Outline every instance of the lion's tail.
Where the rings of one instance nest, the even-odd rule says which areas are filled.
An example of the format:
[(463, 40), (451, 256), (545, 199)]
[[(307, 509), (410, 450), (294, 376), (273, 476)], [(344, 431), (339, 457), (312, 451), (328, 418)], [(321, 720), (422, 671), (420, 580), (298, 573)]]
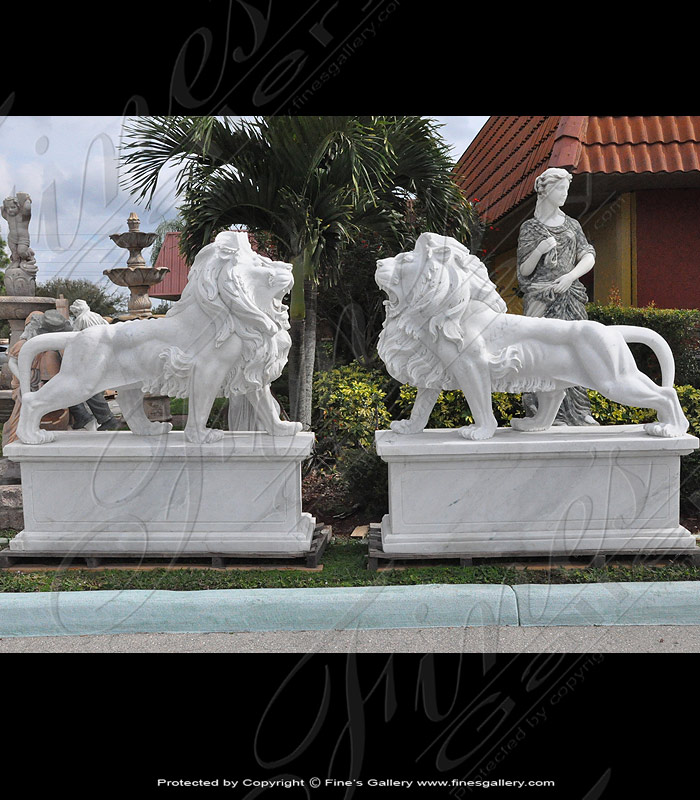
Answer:
[(53, 350), (63, 350), (77, 333), (72, 331), (41, 334), (34, 337), (22, 345), (18, 356), (8, 358), (8, 367), (15, 377), (19, 380), (21, 392), (26, 393), (30, 392), (31, 374), (31, 368), (35, 357), (42, 352)]
[(621, 333), (626, 343), (640, 343), (649, 346), (655, 354), (661, 366), (661, 384), (666, 387), (673, 387), (675, 376), (675, 363), (672, 351), (665, 339), (653, 330), (636, 326), (614, 325), (613, 327)]

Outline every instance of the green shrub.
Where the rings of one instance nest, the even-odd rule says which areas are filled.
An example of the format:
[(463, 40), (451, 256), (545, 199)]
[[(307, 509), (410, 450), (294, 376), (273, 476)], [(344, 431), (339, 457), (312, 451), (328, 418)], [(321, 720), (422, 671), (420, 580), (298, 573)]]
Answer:
[(391, 420), (385, 404), (385, 398), (390, 382), (386, 375), (378, 370), (367, 370), (355, 363), (316, 374), (313, 387), (315, 402), (312, 425), (317, 441), (317, 451), (336, 454), (348, 446), (359, 446), (369, 450), (373, 447), (375, 430), (387, 427)]
[[(690, 385), (700, 388), (700, 310), (690, 309), (663, 309), (650, 306), (642, 308), (629, 307), (613, 304), (603, 305), (591, 303), (587, 306), (588, 318), (608, 325), (632, 325), (648, 328), (657, 332), (667, 341), (673, 353), (676, 367), (675, 382), (679, 385)], [(657, 379), (660, 371), (656, 357), (648, 347), (633, 343), (630, 347), (640, 369), (652, 378)]]
[(316, 435), (316, 458), (310, 474), (304, 479), (307, 486), (314, 488), (319, 498), (344, 498), (338, 510), (343, 514), (358, 506), (368, 514), (383, 514), (387, 502), (386, 465), (376, 454), (373, 435), (377, 429), (387, 428), (391, 420), (385, 401), (392, 383), (386, 374), (378, 370), (367, 370), (354, 362), (349, 365), (317, 373), (314, 380), (314, 405), (312, 427)]

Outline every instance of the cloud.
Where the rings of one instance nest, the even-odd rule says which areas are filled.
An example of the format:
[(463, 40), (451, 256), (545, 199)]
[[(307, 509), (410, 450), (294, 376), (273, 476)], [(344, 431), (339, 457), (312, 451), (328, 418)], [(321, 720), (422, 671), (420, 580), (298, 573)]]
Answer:
[(440, 133), (453, 150), (451, 154), (455, 161), (459, 159), (490, 116), (441, 116), (432, 118), (443, 124)]
[[(32, 246), (36, 252), (39, 269), (38, 280), (44, 281), (55, 275), (82, 277), (97, 281), (103, 280), (102, 269), (125, 262), (127, 255), (109, 240), (109, 235), (126, 229), (126, 220), (132, 210), (139, 213), (146, 227), (151, 215), (118, 185), (117, 158), (123, 117), (60, 117), (6, 117), (0, 126), (0, 193), (3, 197), (15, 191), (26, 191), (32, 196), (33, 206), (30, 230)], [(158, 208), (161, 215), (175, 216), (173, 191)], [(4, 237), (6, 233), (3, 219), (2, 228)]]
[[(38, 280), (44, 281), (55, 275), (70, 275), (103, 281), (102, 270), (125, 262), (126, 252), (116, 247), (109, 239), (109, 234), (126, 230), (126, 220), (131, 211), (136, 211), (142, 219), (142, 230), (154, 230), (160, 221), (176, 216), (173, 171), (166, 170), (159, 181), (157, 194), (152, 208), (148, 210), (118, 186), (117, 157), (125, 119), (119, 116), (85, 117), (71, 116), (31, 117), (9, 116), (0, 121), (0, 197), (4, 198), (14, 191), (26, 191), (32, 196), (33, 210), (30, 227), (31, 243), (36, 252), (39, 269)], [(445, 125), (439, 131), (452, 148), (452, 156), (456, 161), (488, 117), (449, 117), (432, 117)], [(0, 230), (6, 239), (7, 233), (6, 222), (0, 219)]]

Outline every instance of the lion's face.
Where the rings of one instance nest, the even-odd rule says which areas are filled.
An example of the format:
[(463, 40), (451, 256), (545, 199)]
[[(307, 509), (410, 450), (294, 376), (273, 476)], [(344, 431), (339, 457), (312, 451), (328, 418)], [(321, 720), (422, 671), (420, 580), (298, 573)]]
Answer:
[(377, 283), (388, 295), (390, 305), (402, 304), (406, 300), (410, 301), (417, 300), (435, 288), (442, 278), (439, 270), (429, 268), (431, 264), (447, 265), (452, 259), (456, 249), (469, 252), (453, 238), (433, 233), (423, 233), (417, 239), (413, 251), (399, 253), (396, 257), (378, 260), (375, 278)]
[(423, 259), (414, 251), (400, 253), (396, 256), (378, 260), (375, 275), (375, 280), (378, 285), (387, 295), (391, 305), (403, 303), (417, 287), (423, 274)]
[(291, 291), (294, 281), (291, 264), (270, 259), (257, 254), (250, 262), (245, 262), (235, 266), (236, 271), (240, 274), (244, 284), (251, 293), (256, 305), (263, 310), (270, 309), (281, 312), (283, 298)]

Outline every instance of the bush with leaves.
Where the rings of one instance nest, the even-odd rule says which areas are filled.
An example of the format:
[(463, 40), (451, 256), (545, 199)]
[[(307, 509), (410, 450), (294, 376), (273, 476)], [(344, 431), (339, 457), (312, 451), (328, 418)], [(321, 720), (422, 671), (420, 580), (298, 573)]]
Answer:
[(106, 317), (113, 317), (126, 311), (126, 298), (117, 290), (109, 291), (104, 287), (85, 279), (73, 279), (56, 277), (37, 285), (36, 294), (41, 297), (52, 297), (57, 298), (62, 294), (71, 304), (78, 299), (84, 299), (92, 311)]
[(375, 430), (387, 427), (391, 419), (385, 404), (385, 397), (391, 380), (381, 370), (365, 370), (356, 363), (315, 374), (314, 391), (317, 398), (313, 427), (317, 440), (317, 451), (333, 455), (349, 445), (357, 445), (366, 449), (373, 448)]
[(385, 401), (392, 380), (382, 371), (365, 369), (356, 363), (315, 374), (314, 386), (313, 429), (316, 435), (316, 453), (311, 472), (304, 481), (310, 487), (315, 487), (319, 498), (333, 498), (338, 505), (336, 513), (349, 513), (358, 506), (368, 513), (382, 514), (387, 503), (386, 466), (377, 456), (374, 446), (374, 434), (377, 429), (387, 428), (391, 420)]

